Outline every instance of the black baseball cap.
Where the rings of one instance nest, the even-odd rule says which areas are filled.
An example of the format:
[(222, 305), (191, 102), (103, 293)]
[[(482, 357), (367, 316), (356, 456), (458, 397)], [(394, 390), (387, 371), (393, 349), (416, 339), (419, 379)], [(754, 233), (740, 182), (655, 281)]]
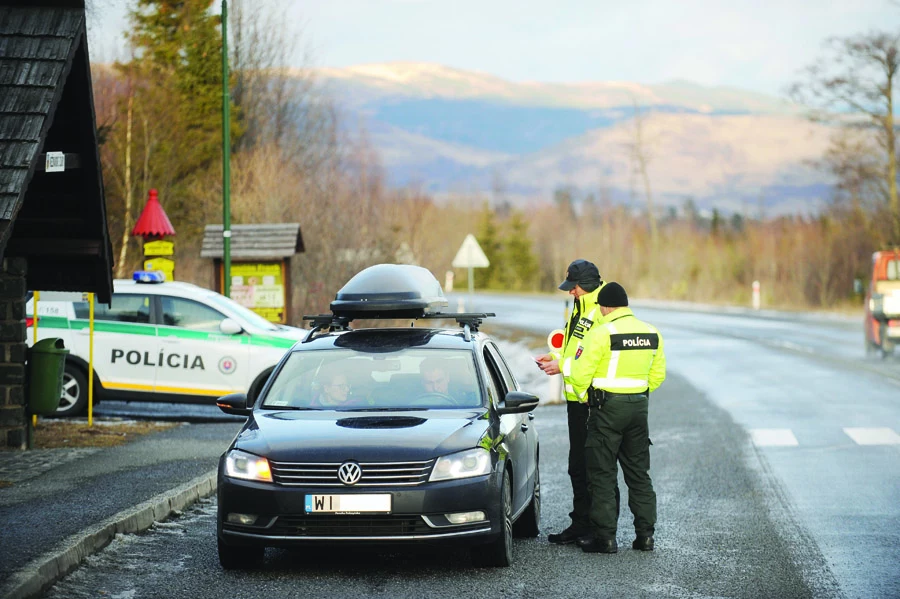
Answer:
[(559, 289), (565, 291), (570, 291), (577, 285), (586, 291), (590, 292), (599, 287), (602, 281), (598, 269), (592, 262), (582, 259), (577, 259), (570, 264), (567, 270), (566, 279), (559, 285)]

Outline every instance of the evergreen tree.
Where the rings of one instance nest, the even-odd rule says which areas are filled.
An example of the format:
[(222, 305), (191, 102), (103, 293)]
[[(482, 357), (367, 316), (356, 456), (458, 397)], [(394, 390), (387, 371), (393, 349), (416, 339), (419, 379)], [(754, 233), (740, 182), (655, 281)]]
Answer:
[(713, 236), (718, 236), (720, 232), (722, 223), (722, 219), (720, 214), (717, 208), (713, 208), (711, 220), (710, 225), (710, 231)]
[(503, 283), (506, 288), (516, 290), (530, 290), (534, 289), (539, 271), (538, 261), (532, 250), (532, 242), (528, 229), (528, 224), (519, 211), (513, 211), (510, 219), (508, 235), (504, 238), (501, 264), (503, 276)]
[(483, 289), (496, 286), (498, 272), (502, 270), (501, 261), (501, 245), (496, 220), (496, 215), (489, 205), (485, 204), (480, 217), (479, 231), (475, 237), (490, 263), (490, 267), (473, 269), (474, 283), (476, 288)]
[(574, 205), (575, 202), (574, 191), (571, 186), (564, 186), (554, 189), (553, 200), (555, 205), (566, 220), (574, 220), (576, 217)]
[[(191, 187), (211, 168), (217, 168), (221, 159), (222, 109), (221, 17), (210, 12), (211, 0), (138, 0), (129, 13), (131, 29), (126, 35), (133, 48), (133, 59), (117, 67), (135, 82), (133, 101), (136, 115), (135, 140), (137, 157), (146, 164), (143, 178), (149, 186), (159, 188), (164, 205), (175, 227), (202, 227), (202, 211), (192, 195)], [(236, 111), (232, 111), (232, 139), (239, 135)]]

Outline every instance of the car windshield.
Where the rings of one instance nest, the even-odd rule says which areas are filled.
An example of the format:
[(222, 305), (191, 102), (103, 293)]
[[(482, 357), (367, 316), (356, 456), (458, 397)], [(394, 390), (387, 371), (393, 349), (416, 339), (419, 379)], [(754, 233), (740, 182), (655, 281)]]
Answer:
[(209, 294), (207, 297), (211, 303), (217, 304), (235, 313), (244, 320), (255, 327), (263, 330), (274, 331), (278, 330), (277, 326), (256, 313), (235, 301), (229, 298), (219, 294)]
[(408, 410), (440, 408), (473, 408), (482, 406), (482, 397), (471, 352), (464, 350), (446, 350), (417, 348), (384, 353), (368, 353), (345, 349), (302, 351), (293, 352), (278, 373), (263, 401), (262, 407), (280, 409), (360, 410)]

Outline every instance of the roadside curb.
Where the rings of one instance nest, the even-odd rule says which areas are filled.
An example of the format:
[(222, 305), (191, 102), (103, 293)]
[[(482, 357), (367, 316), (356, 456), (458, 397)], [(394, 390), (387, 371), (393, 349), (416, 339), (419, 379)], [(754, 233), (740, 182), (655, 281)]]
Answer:
[(146, 530), (156, 522), (164, 520), (174, 513), (183, 510), (199, 500), (213, 494), (216, 489), (217, 470), (212, 470), (169, 491), (160, 494), (131, 508), (124, 510), (100, 523), (71, 536), (43, 555), (35, 559), (13, 575), (0, 591), (0, 597), (7, 599), (30, 599), (38, 595), (74, 569), (87, 557), (95, 553), (110, 543), (117, 534), (137, 533)]

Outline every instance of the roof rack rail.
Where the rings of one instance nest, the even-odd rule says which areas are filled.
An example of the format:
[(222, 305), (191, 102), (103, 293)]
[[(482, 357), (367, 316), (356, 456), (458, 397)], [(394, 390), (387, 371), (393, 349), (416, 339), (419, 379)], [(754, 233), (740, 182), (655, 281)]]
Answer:
[(460, 326), (465, 328), (467, 325), (472, 332), (477, 332), (482, 322), (485, 318), (497, 316), (495, 313), (432, 313), (421, 316), (424, 319), (455, 319)]
[(349, 330), (348, 324), (353, 319), (345, 316), (336, 316), (333, 314), (321, 314), (317, 315), (303, 315), (302, 320), (310, 320), (312, 327), (304, 338), (302, 342), (306, 343), (310, 341), (314, 338), (315, 334), (326, 328), (332, 331), (342, 331)]
[(328, 329), (332, 331), (348, 331), (350, 322), (357, 319), (403, 320), (407, 319), (416, 320), (420, 319), (441, 320), (447, 320), (454, 319), (466, 332), (466, 339), (470, 341), (470, 332), (477, 332), (481, 324), (485, 318), (497, 316), (495, 313), (431, 313), (409, 316), (387, 312), (379, 313), (358, 313), (354, 315), (336, 315), (332, 314), (304, 315), (301, 320), (310, 321), (312, 328), (303, 340), (303, 344), (313, 340), (316, 334), (324, 329)]

